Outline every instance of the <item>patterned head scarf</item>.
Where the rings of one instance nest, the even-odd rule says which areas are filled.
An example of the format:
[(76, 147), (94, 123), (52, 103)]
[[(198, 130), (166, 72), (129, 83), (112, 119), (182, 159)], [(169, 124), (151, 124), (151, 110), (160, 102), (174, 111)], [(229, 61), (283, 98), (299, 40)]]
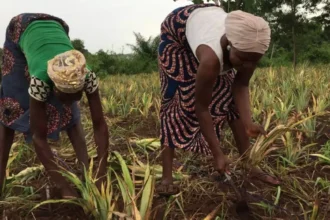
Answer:
[(237, 50), (244, 52), (254, 52), (258, 53), (263, 54), (267, 51), (270, 43), (271, 37), (271, 31), (268, 23), (263, 18), (238, 10), (228, 13), (225, 23), (226, 33), (227, 38)]
[(86, 74), (85, 68), (86, 66), (86, 61), (84, 55), (80, 52), (76, 50), (71, 50), (60, 54), (56, 56), (52, 59), (48, 61), (48, 74), (50, 78), (54, 83), (57, 89), (64, 93), (75, 93), (82, 90), (84, 86)]

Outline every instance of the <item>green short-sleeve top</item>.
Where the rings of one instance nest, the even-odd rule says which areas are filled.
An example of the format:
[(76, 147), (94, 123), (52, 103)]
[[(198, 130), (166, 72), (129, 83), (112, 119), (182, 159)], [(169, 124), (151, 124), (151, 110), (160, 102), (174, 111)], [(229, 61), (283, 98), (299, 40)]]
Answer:
[[(74, 49), (72, 44), (67, 34), (61, 24), (52, 20), (39, 20), (31, 23), (24, 32), (20, 38), (19, 45), (27, 60), (28, 68), (31, 79), (30, 83), (29, 92), (30, 96), (39, 101), (46, 101), (50, 94), (54, 85), (47, 73), (47, 62), (59, 54)], [(86, 70), (87, 72), (84, 89), (86, 93), (93, 93), (98, 87), (98, 80), (96, 76), (87, 65)]]

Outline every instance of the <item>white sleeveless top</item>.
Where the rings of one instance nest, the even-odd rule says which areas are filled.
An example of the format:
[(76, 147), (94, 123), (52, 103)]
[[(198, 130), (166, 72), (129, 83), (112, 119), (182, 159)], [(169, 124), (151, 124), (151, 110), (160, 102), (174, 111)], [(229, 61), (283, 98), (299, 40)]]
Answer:
[(189, 44), (196, 58), (198, 59), (196, 55), (196, 51), (199, 45), (203, 44), (209, 46), (215, 53), (219, 59), (220, 63), (220, 74), (226, 74), (227, 71), (222, 73), (223, 69), (223, 52), (220, 43), (221, 38), (225, 33), (225, 21), (227, 14), (222, 8), (218, 7), (208, 7), (196, 9), (192, 12), (187, 21), (186, 26), (186, 36)]

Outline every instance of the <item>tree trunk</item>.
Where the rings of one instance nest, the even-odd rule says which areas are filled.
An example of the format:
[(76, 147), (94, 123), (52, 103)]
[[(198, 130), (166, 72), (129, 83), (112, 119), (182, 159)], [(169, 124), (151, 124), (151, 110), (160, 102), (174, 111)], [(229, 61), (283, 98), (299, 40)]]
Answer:
[(295, 32), (295, 28), (293, 25), (292, 29), (293, 41), (293, 62), (294, 72), (296, 69), (296, 63), (297, 65), (296, 58), (296, 45)]
[(275, 48), (275, 43), (273, 43), (272, 47), (270, 60), (272, 61)]
[(295, 72), (296, 69), (297, 62), (296, 55), (296, 40), (295, 31), (296, 11), (296, 7), (295, 0), (292, 0), (292, 22), (293, 20), (292, 25), (293, 23), (292, 30), (292, 34), (293, 50), (293, 66)]
[[(236, 0), (235, 3), (236, 1), (236, 6), (235, 10), (239, 10), (241, 2), (241, 0)], [(228, 0), (229, 2), (231, 1), (229, 0)]]

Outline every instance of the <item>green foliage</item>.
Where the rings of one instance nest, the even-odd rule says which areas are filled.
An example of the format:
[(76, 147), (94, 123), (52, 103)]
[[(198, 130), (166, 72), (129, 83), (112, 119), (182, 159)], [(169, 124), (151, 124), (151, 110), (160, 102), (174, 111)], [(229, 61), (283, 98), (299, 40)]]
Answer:
[(76, 39), (72, 41), (74, 48), (82, 52), (86, 57), (87, 61), (89, 65), (99, 76), (103, 77), (107, 75), (115, 74), (120, 73), (130, 74), (143, 73), (151, 73), (157, 71), (157, 55), (158, 47), (160, 40), (160, 35), (154, 38), (150, 37), (148, 39), (143, 36), (139, 33), (134, 33), (136, 40), (135, 45), (129, 44), (127, 45), (132, 49), (133, 53), (131, 54), (119, 54), (109, 51), (100, 50), (94, 54), (92, 54), (86, 49), (82, 40)]
[(203, 0), (193, 0), (191, 1), (195, 4), (202, 4), (203, 2)]
[(147, 39), (144, 37), (139, 33), (134, 33), (136, 40), (136, 45), (133, 45), (129, 44), (129, 45), (135, 54), (136, 55), (142, 57), (146, 59), (155, 60), (157, 59), (157, 54), (158, 46), (160, 42), (160, 36), (153, 38), (150, 37)]
[[(327, 3), (328, 0), (292, 0), (278, 1), (272, 0), (268, 1), (254, 0), (237, 0), (233, 1), (227, 0), (216, 1), (206, 0), (192, 0), (193, 4), (210, 3), (219, 3), (228, 12), (235, 10), (243, 10), (265, 18), (270, 24), (272, 31), (272, 42), (269, 49), (260, 62), (258, 67), (281, 66), (289, 66), (307, 62), (313, 64), (327, 64), (330, 60), (330, 28), (329, 24), (330, 16), (330, 8), (329, 4), (319, 4), (322, 3)], [(149, 73), (157, 71), (157, 50), (160, 39), (159, 36), (152, 38), (147, 38), (139, 33), (134, 33), (136, 40), (134, 45), (130, 44), (128, 45), (134, 53), (125, 55), (101, 50), (95, 54), (90, 54), (85, 48), (82, 41), (78, 39), (72, 41), (78, 50), (87, 52), (87, 59), (93, 70), (101, 76), (118, 73), (132, 74), (139, 73)], [(318, 16), (308, 17), (311, 13), (319, 12)]]
[[(258, 0), (191, 0), (194, 4), (209, 3), (214, 3), (218, 4), (228, 12), (235, 10), (243, 10), (262, 17), (268, 21), (272, 30), (272, 41), (269, 49), (260, 62), (258, 67), (281, 66), (290, 66), (304, 63), (319, 64), (328, 64), (330, 60), (330, 7), (329, 0), (285, 0), (281, 1), (273, 0), (266, 1)], [(158, 71), (157, 55), (157, 51), (160, 40), (160, 36), (153, 37), (145, 37), (140, 33), (133, 33), (136, 40), (135, 44), (128, 44), (132, 51), (132, 54), (121, 54), (110, 51), (99, 50), (97, 53), (90, 53), (86, 48), (83, 40), (79, 39), (72, 40), (73, 47), (82, 52), (86, 57), (89, 65), (99, 76), (103, 76), (120, 73), (128, 74), (145, 73), (150, 73)], [(0, 61), (3, 52), (0, 47)]]
[(92, 219), (101, 220), (105, 220), (112, 219), (113, 217), (115, 205), (114, 202), (118, 200), (118, 196), (114, 196), (111, 177), (111, 173), (107, 174), (106, 183), (101, 185), (101, 190), (98, 189), (95, 183), (98, 180), (92, 175), (93, 162), (92, 160), (89, 169), (84, 169), (84, 182), (77, 176), (69, 171), (62, 171), (61, 174), (71, 183), (75, 186), (81, 195), (81, 198), (66, 199), (50, 200), (44, 201), (36, 205), (32, 210), (36, 209), (42, 206), (49, 204), (61, 203), (66, 204), (73, 204), (81, 207), (84, 211), (86, 215), (92, 217)]
[(73, 39), (75, 40), (71, 41), (72, 44), (75, 49), (83, 53), (85, 56), (89, 54), (88, 50), (85, 48), (84, 41), (80, 39)]
[[(40, 212), (53, 213), (54, 218), (71, 217), (72, 211), (64, 206), (71, 203), (80, 206), (89, 219), (188, 219), (193, 217), (198, 219), (226, 219), (231, 213), (233, 191), (223, 192), (223, 185), (214, 181), (214, 172), (208, 159), (200, 155), (196, 155), (183, 151), (177, 151), (173, 173), (174, 183), (180, 182), (181, 193), (166, 200), (153, 197), (157, 194), (154, 188), (161, 181), (162, 167), (160, 161), (161, 145), (158, 137), (160, 104), (161, 100), (159, 76), (156, 72), (152, 74), (129, 75), (117, 74), (106, 78), (100, 81), (100, 90), (105, 117), (112, 134), (111, 142), (112, 150), (109, 159), (109, 173), (106, 186), (100, 191), (96, 190), (92, 159), (89, 169), (84, 172), (84, 182), (73, 173), (67, 172), (61, 173), (79, 190), (80, 198), (69, 200), (45, 200), (42, 196), (47, 188), (52, 192), (35, 154), (26, 154), (26, 147), (21, 144), (24, 139), (18, 140), (13, 146), (8, 165), (8, 176), (0, 203), (0, 211), (5, 210), (3, 216), (9, 219), (41, 219)], [(261, 192), (252, 187), (247, 187), (248, 201), (256, 218), (264, 215), (270, 219), (280, 218), (289, 219), (295, 214), (309, 220), (318, 215), (320, 219), (328, 219), (327, 203), (329, 195), (330, 183), (326, 172), (330, 163), (330, 142), (320, 146), (316, 141), (317, 134), (322, 132), (321, 142), (327, 136), (323, 129), (328, 123), (328, 115), (323, 115), (330, 105), (329, 66), (309, 67), (305, 65), (297, 68), (295, 72), (290, 68), (283, 67), (258, 69), (252, 79), (250, 91), (252, 111), (254, 120), (262, 124), (268, 132), (268, 136), (251, 139), (252, 148), (247, 156), (252, 158), (251, 163), (257, 164), (266, 171), (282, 177), (282, 185), (277, 188), (264, 184)], [(241, 164), (236, 162), (237, 153), (231, 131), (223, 135), (222, 143), (233, 162), (232, 171), (235, 182), (239, 187), (246, 174)], [(85, 97), (81, 103), (83, 123), (89, 152), (95, 152), (96, 148), (93, 139), (93, 126), (88, 112), (87, 101)], [(76, 156), (66, 136), (55, 147), (59, 156), (65, 160), (69, 167), (76, 167)], [(24, 215), (34, 206), (41, 207), (30, 212), (29, 216)], [(164, 213), (164, 217), (155, 218), (155, 213)], [(49, 203), (63, 203), (59, 205), (48, 207)], [(16, 155), (19, 151), (24, 151), (25, 156)], [(317, 128), (311, 122), (317, 118)], [(265, 202), (260, 201), (258, 197), (266, 198)], [(90, 157), (95, 157), (97, 153), (90, 153)], [(255, 178), (247, 179), (254, 184)], [(294, 211), (284, 212), (287, 207)], [(54, 198), (51, 192), (48, 198)], [(279, 209), (275, 208), (272, 204), (278, 205)], [(194, 178), (199, 174), (202, 178)], [(318, 198), (321, 202), (318, 208)], [(190, 206), (196, 203), (196, 208)]]
[[(330, 30), (329, 26), (330, 16), (330, 8), (329, 0), (286, 0), (282, 1), (272, 0), (267, 1), (259, 0), (221, 0), (220, 4), (223, 9), (228, 12), (236, 10), (242, 10), (262, 17), (269, 22), (272, 30), (272, 43), (268, 51), (259, 64), (260, 67), (273, 66), (288, 66), (294, 64), (307, 62), (314, 63), (320, 63), (324, 64), (329, 63), (330, 56), (329, 52), (330, 44)], [(191, 1), (195, 4), (208, 2), (210, 1)], [(313, 17), (309, 16), (313, 13), (318, 15)]]

